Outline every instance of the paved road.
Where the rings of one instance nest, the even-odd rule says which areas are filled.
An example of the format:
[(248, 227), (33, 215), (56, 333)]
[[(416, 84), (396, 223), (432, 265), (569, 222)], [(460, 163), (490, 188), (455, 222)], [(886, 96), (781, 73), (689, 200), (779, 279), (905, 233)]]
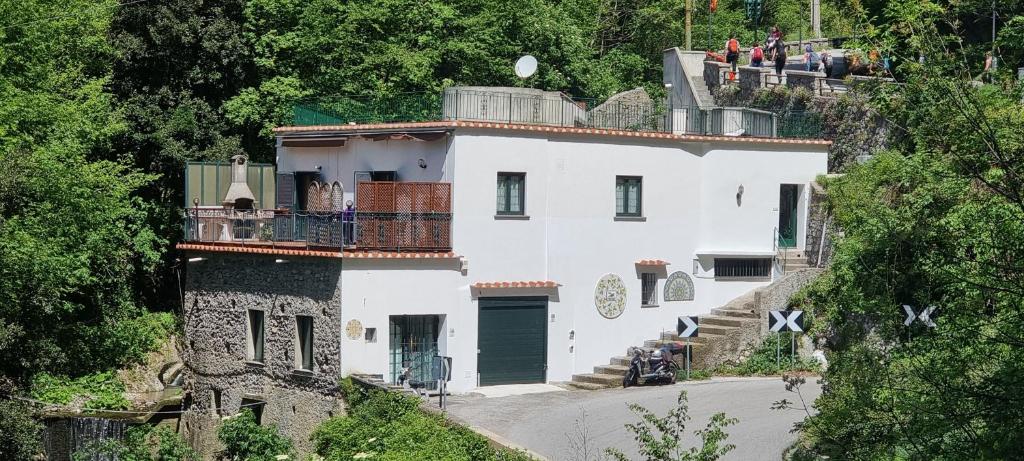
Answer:
[[(723, 460), (779, 460), (783, 452), (797, 437), (789, 430), (806, 415), (802, 410), (771, 410), (773, 402), (783, 399), (800, 402), (796, 393), (787, 392), (781, 378), (717, 378), (712, 380), (667, 386), (585, 391), (556, 392), (488, 398), (473, 394), (452, 397), (449, 401), (449, 413), (467, 423), (488, 430), (514, 443), (553, 460), (582, 460), (578, 448), (582, 433), (586, 432), (587, 446), (591, 452), (614, 446), (633, 458), (638, 456), (631, 433), (624, 428), (624, 424), (639, 420), (626, 406), (630, 403), (638, 403), (662, 416), (675, 406), (676, 398), (681, 390), (687, 389), (690, 419), (687, 429), (691, 446), (698, 440), (691, 432), (704, 426), (712, 414), (720, 412), (739, 419), (738, 424), (727, 428), (729, 442), (737, 446)], [(809, 405), (820, 393), (820, 387), (813, 377), (802, 388), (802, 393)]]

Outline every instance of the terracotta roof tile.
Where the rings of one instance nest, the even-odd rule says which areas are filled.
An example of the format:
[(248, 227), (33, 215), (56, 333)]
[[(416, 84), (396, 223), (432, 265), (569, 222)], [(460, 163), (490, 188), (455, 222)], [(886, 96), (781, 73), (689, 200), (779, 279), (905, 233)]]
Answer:
[(643, 266), (665, 266), (670, 264), (669, 262), (659, 259), (642, 259), (635, 262), (636, 265)]
[(688, 142), (710, 142), (756, 143), (831, 146), (832, 141), (821, 139), (796, 139), (786, 138), (742, 137), (731, 136), (678, 134), (662, 132), (554, 126), (508, 123), (463, 121), (448, 121), (343, 125), (301, 126), (288, 126), (275, 128), (274, 132), (279, 135), (286, 135), (292, 133), (335, 132), (366, 131), (375, 130), (398, 131), (410, 129), (439, 128), (472, 128), (495, 129), (536, 132), (575, 134), (673, 140)]
[(480, 289), (511, 288), (555, 288), (561, 285), (556, 282), (552, 281), (498, 281), (494, 282), (477, 282), (472, 285), (473, 288)]

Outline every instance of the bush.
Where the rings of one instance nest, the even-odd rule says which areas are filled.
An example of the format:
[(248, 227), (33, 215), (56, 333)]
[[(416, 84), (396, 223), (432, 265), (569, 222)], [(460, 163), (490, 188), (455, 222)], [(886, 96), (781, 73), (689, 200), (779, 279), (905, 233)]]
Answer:
[(714, 374), (738, 375), (745, 376), (756, 375), (761, 376), (781, 374), (785, 372), (798, 371), (816, 372), (820, 371), (820, 365), (816, 360), (802, 358), (798, 355), (791, 355), (790, 335), (769, 334), (747, 359), (737, 365), (731, 365), (721, 366), (714, 370)]
[(41, 437), (43, 426), (32, 417), (31, 409), (24, 403), (8, 400), (0, 400), (0, 459), (7, 460), (22, 460), (35, 459), (42, 451)]
[(125, 386), (112, 371), (108, 371), (83, 376), (73, 379), (61, 376), (54, 376), (44, 372), (36, 375), (33, 380), (31, 393), (33, 398), (47, 402), (66, 405), (79, 398), (85, 398), (84, 407), (92, 409), (122, 410), (130, 408), (130, 403), (124, 396)]
[[(626, 428), (633, 433), (638, 445), (638, 450), (643, 459), (649, 461), (715, 461), (735, 448), (734, 444), (724, 444), (729, 435), (723, 429), (739, 421), (734, 418), (727, 418), (724, 413), (715, 413), (704, 428), (693, 432), (701, 439), (701, 447), (685, 447), (681, 440), (685, 435), (685, 424), (688, 420), (687, 392), (683, 389), (677, 399), (677, 407), (663, 417), (659, 417), (639, 404), (630, 404), (629, 408), (641, 419), (636, 423), (626, 424)], [(629, 461), (628, 457), (618, 450), (609, 448), (605, 452), (618, 461)]]
[(129, 428), (121, 440), (114, 439), (101, 441), (75, 453), (72, 458), (76, 461), (94, 460), (98, 457), (102, 459), (116, 459), (120, 461), (199, 461), (199, 455), (190, 448), (180, 436), (168, 427), (143, 425)]
[(375, 390), (367, 391), (345, 379), (341, 385), (342, 392), (349, 405), (348, 416), (332, 418), (317, 428), (312, 437), (317, 453), (327, 461), (369, 458), (377, 460), (408, 460), (412, 459), (453, 460), (509, 461), (531, 459), (523, 453), (492, 449), (483, 437), (462, 426), (448, 422), (441, 416), (427, 414), (419, 410), (420, 399), (411, 396)]
[(278, 434), (275, 426), (271, 425), (262, 426), (258, 424), (252, 411), (244, 407), (239, 414), (229, 418), (218, 428), (217, 433), (218, 439), (226, 446), (222, 457), (233, 460), (258, 461), (275, 461), (275, 457), (279, 455), (289, 455), (290, 459), (294, 457), (292, 442), (288, 439)]

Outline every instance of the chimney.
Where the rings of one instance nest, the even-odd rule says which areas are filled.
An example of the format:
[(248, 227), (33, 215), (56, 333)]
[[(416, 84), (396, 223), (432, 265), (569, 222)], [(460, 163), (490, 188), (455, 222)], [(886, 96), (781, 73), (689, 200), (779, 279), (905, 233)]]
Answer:
[(255, 198), (247, 184), (247, 157), (242, 154), (232, 156), (231, 173), (231, 183), (223, 202), (224, 208), (245, 209), (252, 209), (255, 202)]

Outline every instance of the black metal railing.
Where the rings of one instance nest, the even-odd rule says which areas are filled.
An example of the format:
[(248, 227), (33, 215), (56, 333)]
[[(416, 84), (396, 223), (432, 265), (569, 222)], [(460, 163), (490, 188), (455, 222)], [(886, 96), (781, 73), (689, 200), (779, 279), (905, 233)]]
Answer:
[(446, 251), (451, 249), (451, 213), (370, 213), (350, 212), (330, 213), (284, 212), (273, 210), (239, 211), (231, 210), (203, 210), (189, 209), (184, 213), (184, 241), (259, 246), (274, 246), (308, 248), (395, 251)]

